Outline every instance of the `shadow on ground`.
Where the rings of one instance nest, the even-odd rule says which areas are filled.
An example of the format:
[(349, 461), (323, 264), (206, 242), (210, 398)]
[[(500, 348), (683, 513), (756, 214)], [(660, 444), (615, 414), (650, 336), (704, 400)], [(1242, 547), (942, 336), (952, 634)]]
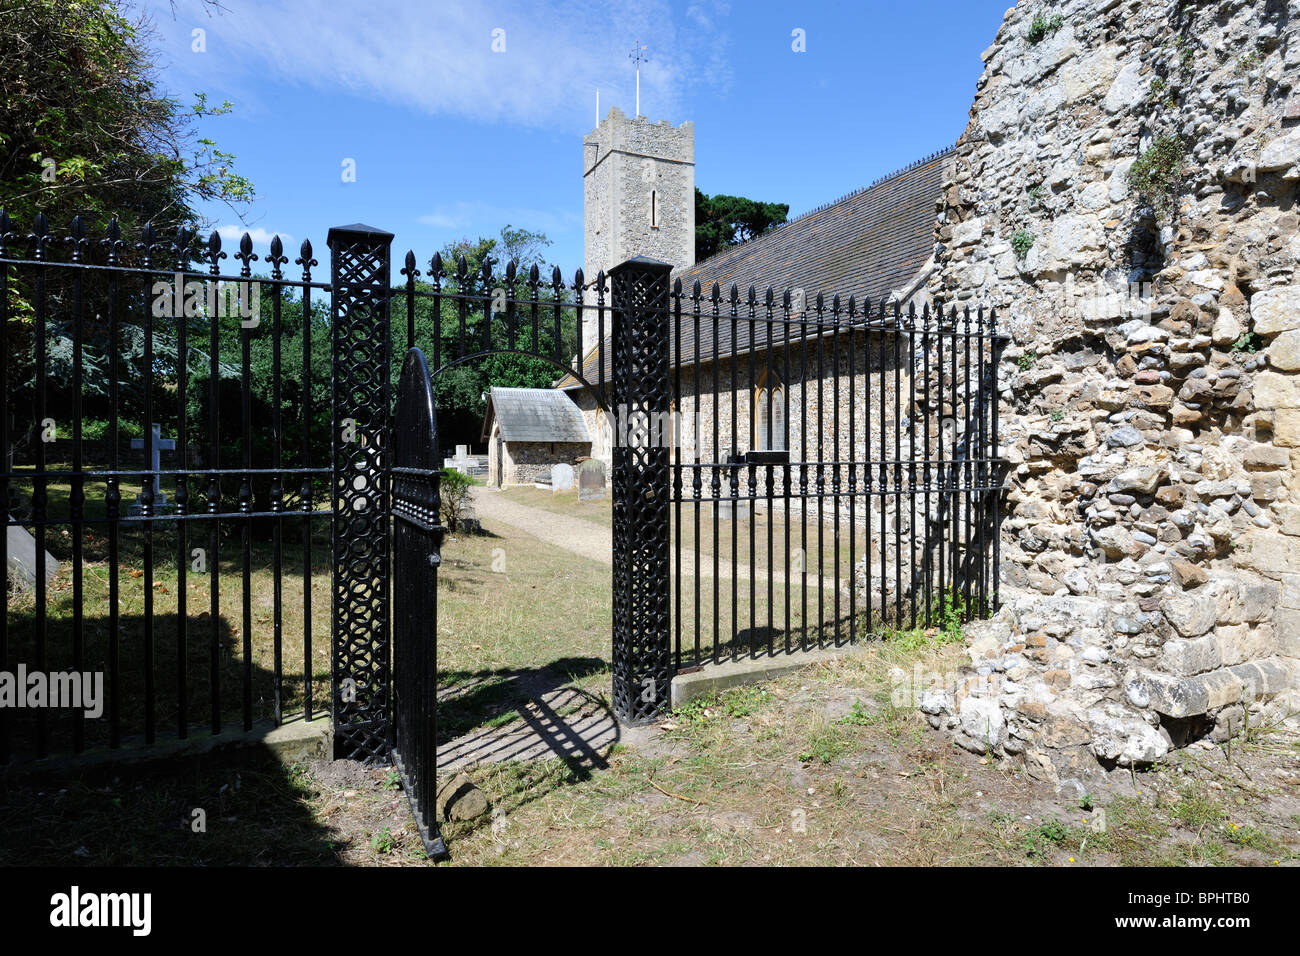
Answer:
[(301, 767), (283, 767), (270, 752), (260, 747), (160, 761), (146, 765), (122, 765), (75, 773), (47, 774), (0, 782), (0, 865), (255, 866), (339, 865), (342, 861), (328, 831), (313, 818), (309, 802), (317, 796), (317, 784)]

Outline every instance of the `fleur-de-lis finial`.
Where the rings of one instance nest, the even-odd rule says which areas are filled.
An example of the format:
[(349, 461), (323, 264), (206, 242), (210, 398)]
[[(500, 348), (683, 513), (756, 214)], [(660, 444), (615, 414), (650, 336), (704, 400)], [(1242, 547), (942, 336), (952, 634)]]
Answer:
[(156, 236), (154, 228), (151, 222), (146, 222), (141, 234), (141, 241), (135, 244), (136, 249), (140, 250), (142, 254), (142, 265), (146, 268), (150, 267), (152, 263), (152, 253), (153, 249), (156, 244)]
[(119, 256), (123, 246), (120, 225), (116, 218), (111, 218), (107, 224), (105, 238), (100, 240), (99, 244), (107, 251), (106, 260), (108, 265), (116, 265), (119, 261)]
[(273, 236), (270, 245), (270, 253), (266, 260), (271, 266), (273, 279), (278, 279), (282, 278), (282, 273), (281, 266), (288, 262), (288, 257), (283, 255), (283, 243), (278, 234)]
[(257, 255), (253, 253), (253, 240), (246, 230), (241, 237), (239, 245), (239, 251), (233, 256), (241, 262), (240, 277), (247, 277), (251, 275), (250, 263), (259, 259)]
[(71, 222), (70, 233), (64, 240), (71, 248), (71, 261), (75, 263), (82, 261), (83, 252), (88, 243), (85, 225), (80, 215), (75, 215)]
[(190, 247), (193, 233), (183, 225), (178, 228), (176, 241), (174, 246), (176, 271), (180, 272), (187, 271), (191, 257), (191, 251)]
[(227, 254), (222, 251), (222, 241), (218, 232), (213, 229), (208, 238), (206, 255), (209, 262), (209, 270), (212, 275), (218, 275), (220, 271), (220, 260), (227, 258)]
[(318, 264), (317, 260), (312, 256), (313, 250), (309, 239), (304, 239), (300, 247), (300, 254), (294, 263), (303, 267), (302, 282), (311, 282), (311, 267)]
[(35, 218), (33, 231), (27, 238), (34, 243), (33, 258), (42, 261), (45, 257), (45, 246), (50, 240), (48, 222), (43, 212), (38, 212)]
[(403, 268), (400, 270), (400, 274), (407, 277), (409, 282), (414, 282), (415, 278), (422, 274), (417, 267), (414, 252), (409, 249), (405, 255)]

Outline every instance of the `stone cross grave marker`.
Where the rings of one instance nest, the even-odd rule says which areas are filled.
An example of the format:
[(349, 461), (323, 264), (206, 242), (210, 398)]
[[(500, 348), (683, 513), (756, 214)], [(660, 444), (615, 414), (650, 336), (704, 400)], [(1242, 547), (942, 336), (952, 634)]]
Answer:
[[(150, 463), (150, 469), (153, 473), (154, 511), (158, 512), (170, 507), (167, 498), (161, 489), (159, 472), (161, 463), (161, 450), (173, 450), (177, 447), (174, 439), (162, 439), (160, 425), (154, 423), (150, 431), (148, 456)], [(131, 515), (139, 515), (142, 511), (142, 493), (128, 511)], [(145, 439), (132, 439), (130, 445), (132, 449), (145, 449)]]
[(604, 499), (606, 495), (606, 470), (603, 462), (597, 459), (587, 459), (580, 463), (578, 470), (578, 495), (579, 501)]

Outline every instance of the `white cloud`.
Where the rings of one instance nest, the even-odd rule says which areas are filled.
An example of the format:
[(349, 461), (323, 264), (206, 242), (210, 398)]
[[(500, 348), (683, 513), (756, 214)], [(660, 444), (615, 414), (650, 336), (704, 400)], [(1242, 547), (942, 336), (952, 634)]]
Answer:
[(551, 236), (572, 231), (581, 226), (582, 216), (560, 209), (551, 210), (516, 206), (501, 206), (483, 202), (461, 201), (417, 217), (416, 222), (436, 229), (473, 231), (479, 234), (497, 235), (501, 227), (507, 224), (544, 232)]
[[(175, 19), (163, 0), (145, 0), (173, 52), (172, 67), (187, 78), (211, 77), (214, 68), (261, 86), (271, 73), (320, 90), (339, 90), (407, 105), (430, 114), (533, 126), (592, 125), (595, 90), (600, 87), (604, 110), (615, 103), (631, 113), (634, 75), (627, 55), (637, 37), (649, 46), (650, 61), (641, 71), (641, 110), (653, 120), (685, 118), (678, 115), (688, 86), (708, 85), (724, 90), (731, 80), (726, 61), (727, 36), (718, 24), (728, 13), (726, 2), (694, 3), (684, 24), (664, 0), (622, 5), (590, 0), (539, 3), (534, 0), (495, 0), (489, 3), (431, 5), (417, 0), (395, 0), (378, 12), (329, 0), (267, 0), (257, 3), (225, 0), (225, 12), (209, 17), (195, 0), (178, 0)], [(197, 25), (207, 31), (207, 53), (190, 55), (190, 30)], [(504, 30), (504, 52), (493, 52), (493, 30)]]
[[(239, 242), (245, 232), (247, 232), (255, 246), (269, 246), (271, 239), (278, 233), (269, 232), (261, 226), (249, 229), (233, 224), (217, 226), (216, 231), (223, 241)], [(293, 237), (286, 233), (280, 232), (279, 236), (286, 249), (292, 248)]]

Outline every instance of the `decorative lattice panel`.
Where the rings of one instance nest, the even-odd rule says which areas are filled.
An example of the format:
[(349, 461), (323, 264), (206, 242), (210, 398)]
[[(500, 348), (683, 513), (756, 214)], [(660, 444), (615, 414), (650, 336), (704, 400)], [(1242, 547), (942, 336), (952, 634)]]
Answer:
[(616, 716), (626, 724), (646, 723), (663, 714), (668, 707), (671, 676), (670, 611), (670, 559), (668, 418), (671, 398), (669, 362), (669, 265), (637, 257), (610, 270), (614, 310), (613, 324), (611, 403), (618, 422), (613, 459), (613, 694)]
[(336, 756), (376, 763), (388, 760), (392, 734), (390, 689), (388, 453), (390, 412), (390, 340), (388, 308), (391, 234), (361, 225), (330, 230), (332, 293), (334, 466), (333, 485), (333, 708)]

